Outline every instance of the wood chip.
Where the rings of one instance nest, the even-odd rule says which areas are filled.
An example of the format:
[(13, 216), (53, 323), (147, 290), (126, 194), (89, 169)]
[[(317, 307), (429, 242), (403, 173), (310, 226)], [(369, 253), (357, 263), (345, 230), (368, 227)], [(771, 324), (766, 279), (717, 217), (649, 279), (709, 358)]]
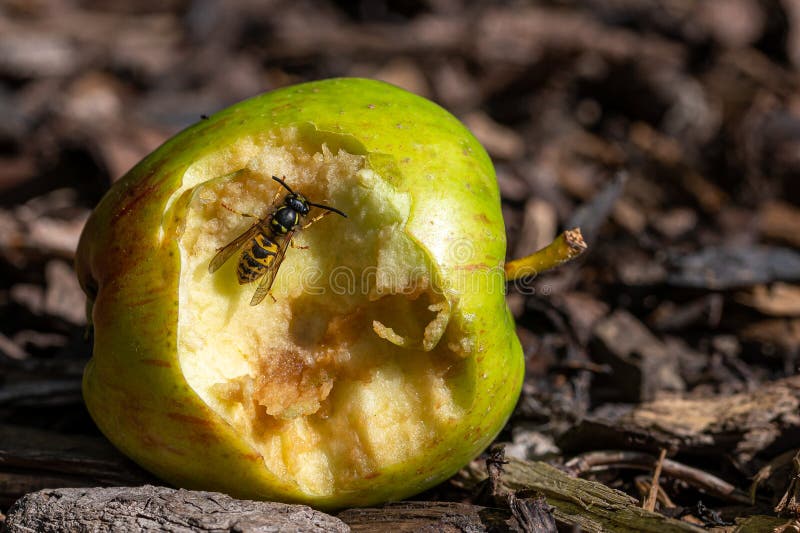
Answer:
[(516, 159), (524, 156), (525, 146), (523, 140), (515, 131), (496, 122), (486, 114), (478, 110), (467, 115), (463, 119), (467, 126), (493, 157), (504, 159)]
[(776, 283), (769, 286), (763, 285), (759, 285), (755, 287), (748, 293), (740, 293), (737, 298), (739, 302), (752, 307), (764, 314), (773, 316), (792, 317), (800, 317), (800, 286), (781, 283)]
[(20, 360), (25, 359), (30, 356), (18, 343), (10, 339), (6, 336), (0, 333), (0, 353), (1, 353), (10, 358)]
[(745, 46), (752, 43), (761, 36), (763, 28), (766, 23), (764, 11), (759, 7), (758, 3), (750, 0), (721, 0), (713, 2), (701, 2), (696, 12), (697, 23), (710, 30), (713, 37), (721, 46), (737, 48)]
[(589, 202), (579, 207), (572, 215), (567, 225), (569, 227), (580, 227), (586, 241), (591, 245), (595, 239), (601, 227), (609, 217), (617, 200), (622, 194), (627, 179), (626, 174), (619, 173)]
[(758, 213), (758, 225), (759, 229), (764, 236), (768, 238), (783, 241), (796, 247), (800, 247), (800, 209), (790, 204), (783, 202), (768, 202), (761, 206)]
[(428, 82), (425, 76), (418, 66), (416, 62), (406, 57), (398, 57), (391, 60), (373, 75), (374, 78), (397, 86), (424, 97), (430, 98), (431, 90)]
[(647, 328), (632, 315), (622, 310), (618, 310), (599, 322), (593, 327), (596, 341), (592, 354), (594, 359), (611, 367), (612, 373), (609, 377), (598, 376), (595, 385), (598, 389), (598, 397), (620, 401), (644, 401), (653, 399), (662, 391), (682, 391), (686, 387), (680, 376), (678, 361), (673, 358), (662, 342), (657, 339)]
[(639, 205), (625, 198), (620, 198), (614, 206), (612, 214), (614, 221), (633, 235), (638, 235), (642, 233), (646, 227), (647, 223), (647, 218)]
[(547, 202), (532, 197), (526, 204), (524, 212), (523, 223), (519, 239), (514, 249), (513, 257), (520, 258), (531, 254), (543, 248), (553, 241), (556, 236), (557, 226), (557, 216), (554, 208)]
[(700, 251), (673, 259), (671, 263), (672, 272), (666, 280), (673, 286), (706, 288), (714, 290), (737, 288), (776, 281), (800, 281), (800, 253), (790, 249), (768, 246), (744, 246), (708, 247)]
[(697, 223), (697, 215), (694, 210), (687, 208), (674, 208), (659, 214), (655, 216), (652, 223), (656, 230), (669, 239), (675, 240), (683, 236), (693, 230)]
[(710, 294), (700, 298), (679, 304), (675, 302), (667, 300), (660, 304), (651, 314), (649, 321), (654, 328), (661, 331), (678, 331), (696, 325), (704, 325), (715, 327), (719, 324), (724, 303), (723, 295), (717, 294)]
[(584, 345), (587, 344), (592, 334), (593, 329), (598, 322), (609, 314), (610, 309), (608, 305), (602, 301), (587, 293), (577, 292), (574, 291), (560, 294), (554, 297), (554, 304), (565, 312), (570, 319), (570, 323), (576, 334), (580, 343)]
[(768, 346), (778, 346), (782, 347), (791, 353), (796, 353), (800, 348), (800, 319), (772, 319), (754, 322), (744, 327), (740, 334), (742, 339), (746, 341), (753, 341), (761, 343)]
[(44, 311), (54, 316), (60, 317), (73, 324), (81, 326), (86, 325), (86, 298), (78, 283), (76, 275), (72, 267), (59, 260), (48, 261), (45, 272), (47, 286), (44, 297)]

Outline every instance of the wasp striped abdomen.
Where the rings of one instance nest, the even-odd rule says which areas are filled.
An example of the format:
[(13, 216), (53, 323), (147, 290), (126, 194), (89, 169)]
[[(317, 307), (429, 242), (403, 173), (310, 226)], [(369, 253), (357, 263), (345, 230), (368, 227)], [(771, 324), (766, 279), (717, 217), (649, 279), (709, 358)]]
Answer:
[(237, 277), (240, 285), (252, 282), (258, 279), (265, 274), (275, 260), (279, 250), (278, 246), (265, 232), (261, 232), (252, 239), (250, 247), (243, 249), (237, 269)]

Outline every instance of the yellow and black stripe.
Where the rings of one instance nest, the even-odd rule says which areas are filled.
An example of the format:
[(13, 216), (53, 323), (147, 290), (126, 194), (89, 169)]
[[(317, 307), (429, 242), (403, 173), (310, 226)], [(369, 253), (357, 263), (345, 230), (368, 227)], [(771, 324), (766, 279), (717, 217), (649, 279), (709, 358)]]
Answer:
[(278, 244), (276, 244), (272, 238), (262, 231), (253, 237), (250, 248), (244, 248), (237, 269), (237, 277), (240, 284), (244, 284), (252, 282), (264, 275), (274, 261), (279, 249)]

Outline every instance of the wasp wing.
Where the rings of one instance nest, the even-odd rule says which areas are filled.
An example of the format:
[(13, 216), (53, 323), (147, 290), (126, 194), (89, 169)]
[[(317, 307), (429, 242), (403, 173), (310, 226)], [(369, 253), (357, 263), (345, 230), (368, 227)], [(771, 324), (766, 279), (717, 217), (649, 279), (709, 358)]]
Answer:
[(209, 273), (213, 273), (217, 270), (235, 253), (256, 236), (261, 230), (259, 221), (254, 224), (235, 239), (223, 247), (219, 249), (217, 254), (210, 261), (208, 269)]
[(280, 266), (285, 257), (285, 253), (292, 240), (294, 229), (286, 234), (283, 241), (279, 247), (277, 253), (257, 287), (251, 299), (250, 304), (252, 306), (258, 305), (265, 297), (269, 292), (273, 283)]

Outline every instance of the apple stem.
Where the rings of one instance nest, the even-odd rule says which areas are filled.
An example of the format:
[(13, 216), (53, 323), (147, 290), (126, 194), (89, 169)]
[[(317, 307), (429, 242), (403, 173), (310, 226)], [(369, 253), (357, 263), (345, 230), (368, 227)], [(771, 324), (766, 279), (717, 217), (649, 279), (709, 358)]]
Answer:
[(563, 232), (550, 244), (530, 255), (522, 258), (513, 260), (505, 264), (504, 268), (507, 281), (512, 281), (526, 277), (537, 275), (561, 265), (576, 258), (586, 250), (587, 246), (581, 234), (580, 228), (575, 228)]

